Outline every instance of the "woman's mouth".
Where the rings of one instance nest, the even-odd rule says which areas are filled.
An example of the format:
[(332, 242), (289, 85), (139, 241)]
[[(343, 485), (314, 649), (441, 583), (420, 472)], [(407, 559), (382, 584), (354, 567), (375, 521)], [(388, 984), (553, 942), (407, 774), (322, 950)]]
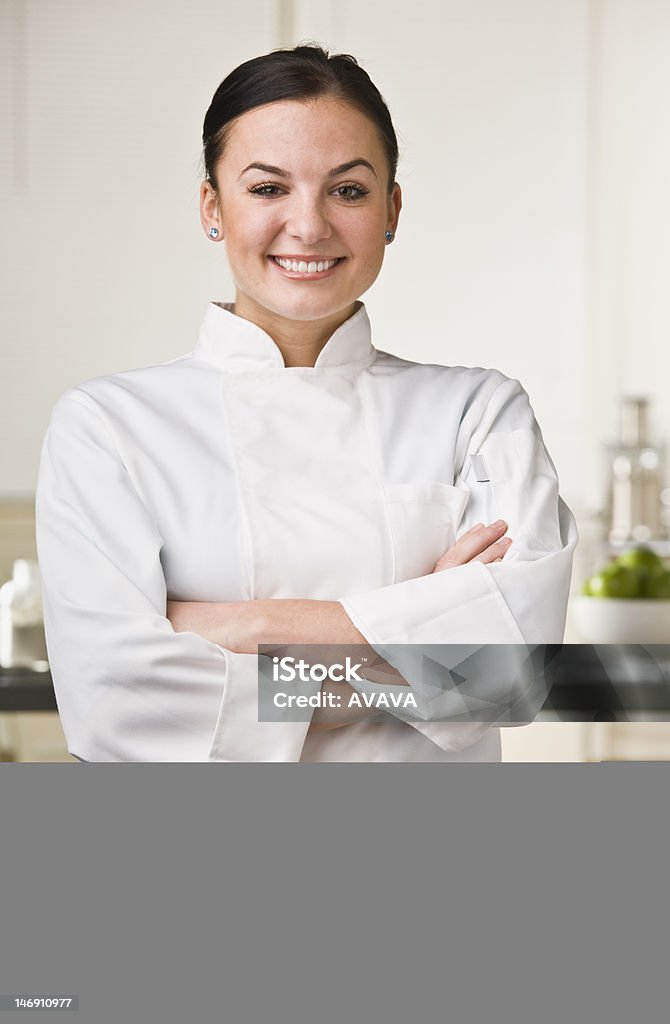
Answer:
[(272, 255), (268, 259), (286, 276), (293, 279), (318, 280), (331, 275), (346, 258), (304, 260)]

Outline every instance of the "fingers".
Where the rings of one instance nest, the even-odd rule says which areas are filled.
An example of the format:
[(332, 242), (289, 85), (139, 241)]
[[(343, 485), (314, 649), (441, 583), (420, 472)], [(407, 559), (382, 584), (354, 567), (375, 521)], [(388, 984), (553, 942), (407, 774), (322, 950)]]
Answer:
[(504, 537), (491, 545), (484, 551), (471, 561), (479, 561), (485, 564), (500, 561), (513, 542), (510, 538)]
[[(477, 524), (460, 537), (440, 558), (436, 564), (434, 571), (438, 571), (467, 563), (473, 560), (478, 560), (488, 562), (493, 561), (504, 554), (511, 542), (508, 538), (502, 538), (508, 526), (504, 521), (500, 520), (487, 526), (481, 523)], [(488, 550), (493, 547), (494, 551), (492, 557), (485, 556)], [(503, 546), (497, 546), (502, 539), (508, 542)]]

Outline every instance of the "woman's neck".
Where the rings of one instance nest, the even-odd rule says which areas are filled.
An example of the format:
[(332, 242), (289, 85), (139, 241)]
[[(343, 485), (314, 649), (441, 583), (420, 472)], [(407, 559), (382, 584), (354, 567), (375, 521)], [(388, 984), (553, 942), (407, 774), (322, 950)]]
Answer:
[(355, 312), (357, 303), (328, 317), (311, 321), (294, 320), (282, 317), (252, 302), (245, 296), (238, 294), (232, 312), (237, 315), (254, 323), (271, 336), (281, 353), (286, 367), (314, 367), (319, 354), (335, 330), (340, 326)]

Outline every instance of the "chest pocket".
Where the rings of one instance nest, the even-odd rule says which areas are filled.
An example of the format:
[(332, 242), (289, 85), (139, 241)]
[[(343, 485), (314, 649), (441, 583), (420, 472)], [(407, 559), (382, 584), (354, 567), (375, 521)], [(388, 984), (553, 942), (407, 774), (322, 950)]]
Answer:
[(394, 554), (394, 583), (430, 574), (438, 557), (455, 542), (458, 526), (469, 497), (469, 491), (440, 482), (392, 484), (385, 487), (385, 501)]

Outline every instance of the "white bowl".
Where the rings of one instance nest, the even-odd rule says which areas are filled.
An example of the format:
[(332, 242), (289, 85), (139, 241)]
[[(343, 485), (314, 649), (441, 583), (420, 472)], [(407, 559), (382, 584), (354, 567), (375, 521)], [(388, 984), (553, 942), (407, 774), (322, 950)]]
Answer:
[(604, 644), (617, 643), (670, 644), (670, 600), (604, 598), (576, 595), (569, 600), (574, 625), (585, 643)]

